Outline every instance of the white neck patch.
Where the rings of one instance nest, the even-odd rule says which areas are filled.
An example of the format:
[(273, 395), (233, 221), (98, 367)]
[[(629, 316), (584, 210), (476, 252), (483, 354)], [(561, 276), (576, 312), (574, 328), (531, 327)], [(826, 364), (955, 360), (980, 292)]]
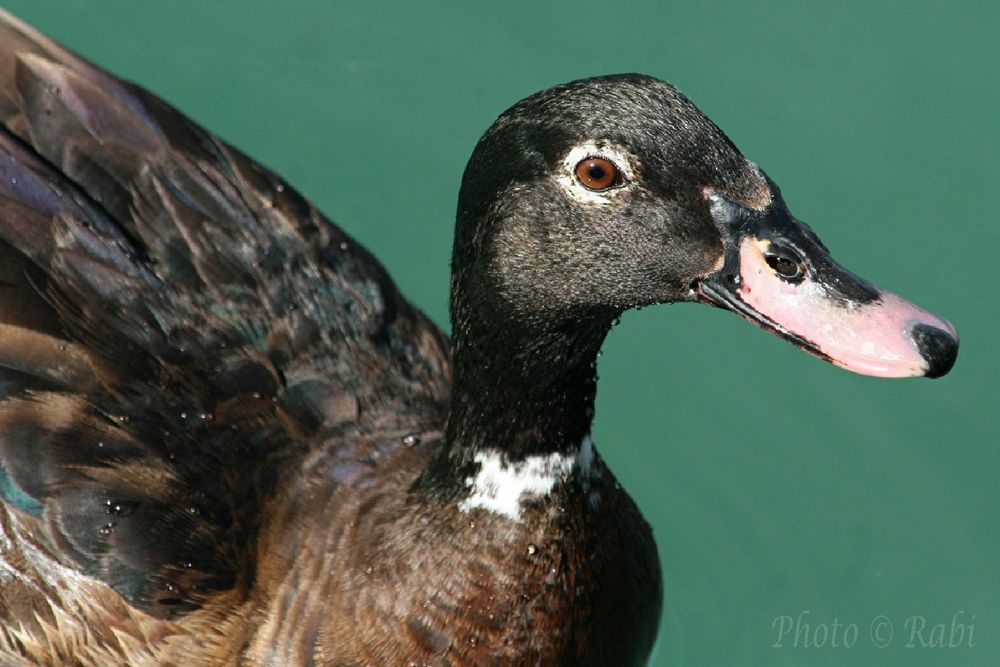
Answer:
[(525, 500), (542, 497), (548, 494), (557, 483), (566, 480), (575, 473), (588, 490), (593, 473), (592, 467), (595, 455), (591, 439), (588, 433), (576, 454), (556, 453), (530, 456), (519, 462), (507, 462), (500, 450), (494, 449), (477, 452), (474, 458), (481, 468), (475, 477), (466, 478), (465, 482), (471, 493), (459, 505), (460, 511), (469, 512), (475, 509), (482, 509), (502, 515), (516, 521), (520, 519), (522, 505)]

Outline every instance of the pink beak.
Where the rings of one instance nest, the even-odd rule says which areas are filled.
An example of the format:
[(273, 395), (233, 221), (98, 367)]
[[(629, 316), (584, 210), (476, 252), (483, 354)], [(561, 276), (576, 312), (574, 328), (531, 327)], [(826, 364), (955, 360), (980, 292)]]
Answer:
[(778, 195), (768, 208), (759, 212), (733, 203), (716, 193), (709, 194), (712, 213), (723, 236), (726, 254), (723, 268), (696, 281), (694, 288), (696, 297), (707, 303), (735, 311), (749, 321), (838, 366), (857, 373), (881, 377), (942, 376), (954, 366), (958, 349), (958, 335), (952, 324), (891, 293), (880, 290), (838, 265), (810, 228), (789, 213)]

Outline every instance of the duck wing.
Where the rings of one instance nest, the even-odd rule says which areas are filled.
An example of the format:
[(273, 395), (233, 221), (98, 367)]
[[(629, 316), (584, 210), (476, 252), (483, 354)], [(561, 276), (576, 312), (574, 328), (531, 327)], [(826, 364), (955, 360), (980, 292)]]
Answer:
[(449, 377), (446, 338), (428, 319), (403, 299), (380, 264), (277, 176), (201, 128), (159, 98), (80, 59), (5, 12), (0, 16), (0, 499), (59, 562), (107, 583), (131, 604), (154, 615), (177, 614), (202, 605), (215, 594), (250, 585), (256, 530), (269, 502), (309, 452), (352, 435), (439, 426), (445, 414)]

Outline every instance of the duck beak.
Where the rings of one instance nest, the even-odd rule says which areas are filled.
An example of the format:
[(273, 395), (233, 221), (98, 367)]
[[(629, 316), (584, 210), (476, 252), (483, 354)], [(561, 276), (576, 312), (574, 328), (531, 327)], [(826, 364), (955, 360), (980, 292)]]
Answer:
[(951, 323), (863, 280), (836, 263), (811, 228), (792, 216), (778, 195), (765, 210), (747, 209), (716, 193), (708, 193), (712, 214), (723, 236), (725, 251), (723, 267), (696, 280), (692, 287), (697, 300), (735, 312), (751, 322), (814, 355), (855, 373), (881, 377), (943, 376), (953, 367), (958, 352), (958, 335)]

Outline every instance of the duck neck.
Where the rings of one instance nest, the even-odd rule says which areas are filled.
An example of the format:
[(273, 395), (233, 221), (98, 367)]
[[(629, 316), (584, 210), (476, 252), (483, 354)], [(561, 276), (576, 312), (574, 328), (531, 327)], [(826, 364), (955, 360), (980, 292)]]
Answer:
[(453, 312), (453, 387), (444, 448), (424, 477), (440, 487), (465, 479), (479, 452), (499, 453), (508, 462), (515, 463), (534, 457), (556, 454), (576, 455), (590, 430), (596, 393), (596, 361), (601, 345), (616, 314), (610, 312), (583, 319), (544, 321), (532, 318), (503, 318), (463, 317), (461, 312)]

